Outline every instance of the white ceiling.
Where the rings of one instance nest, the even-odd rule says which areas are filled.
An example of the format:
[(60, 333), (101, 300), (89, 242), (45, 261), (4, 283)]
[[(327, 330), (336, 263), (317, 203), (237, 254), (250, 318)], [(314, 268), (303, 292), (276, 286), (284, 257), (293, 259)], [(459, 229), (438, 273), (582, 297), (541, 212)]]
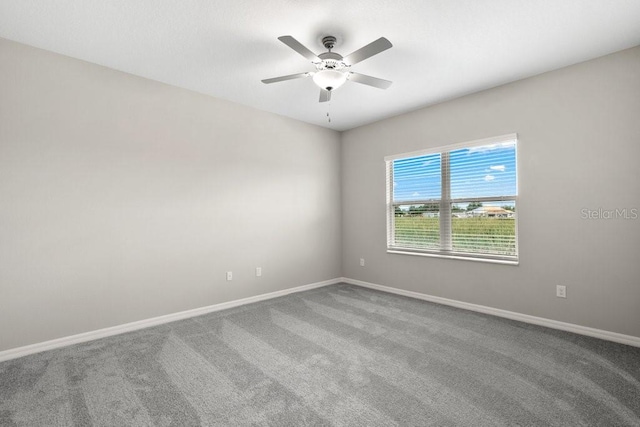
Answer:
[[(213, 96), (338, 130), (345, 130), (449, 99), (600, 56), (640, 44), (640, 0), (201, 0), (0, 0), (0, 37), (5, 38)], [(383, 35), (393, 43), (393, 48), (353, 66), (351, 70), (394, 81), (387, 91), (351, 82), (336, 90), (330, 103), (318, 103), (319, 90), (309, 78), (264, 85), (260, 79), (313, 70), (312, 64), (276, 39), (282, 35), (291, 35), (317, 54), (325, 51), (319, 40), (327, 34), (339, 38), (334, 51), (346, 55)]]

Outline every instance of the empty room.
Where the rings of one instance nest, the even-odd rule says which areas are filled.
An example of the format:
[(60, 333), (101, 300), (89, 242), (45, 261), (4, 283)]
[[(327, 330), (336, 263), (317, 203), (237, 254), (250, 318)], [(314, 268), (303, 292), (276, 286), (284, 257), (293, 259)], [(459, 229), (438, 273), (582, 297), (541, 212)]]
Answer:
[(453, 0), (363, 1), (220, 0), (158, 1), (0, 0), (0, 426), (640, 426), (640, 2), (635, 0)]

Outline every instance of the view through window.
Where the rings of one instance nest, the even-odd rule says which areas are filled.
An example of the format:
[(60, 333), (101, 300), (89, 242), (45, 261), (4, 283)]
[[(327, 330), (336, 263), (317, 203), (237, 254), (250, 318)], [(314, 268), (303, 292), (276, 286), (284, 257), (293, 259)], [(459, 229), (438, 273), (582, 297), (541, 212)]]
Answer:
[(515, 134), (436, 149), (387, 157), (388, 190), (387, 194), (388, 220), (388, 250), (394, 252), (420, 253), (511, 261), (517, 261), (517, 164), (516, 159), (517, 139)]

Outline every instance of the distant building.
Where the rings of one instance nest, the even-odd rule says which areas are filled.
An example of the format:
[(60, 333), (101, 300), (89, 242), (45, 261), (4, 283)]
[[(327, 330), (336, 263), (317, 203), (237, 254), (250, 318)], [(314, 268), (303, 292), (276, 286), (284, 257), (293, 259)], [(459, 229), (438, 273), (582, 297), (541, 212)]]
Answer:
[(423, 217), (432, 218), (438, 218), (439, 216), (439, 212), (423, 212), (422, 215)]
[(504, 209), (500, 207), (492, 206), (481, 206), (467, 213), (468, 216), (473, 217), (479, 217), (502, 218), (513, 218), (515, 212)]

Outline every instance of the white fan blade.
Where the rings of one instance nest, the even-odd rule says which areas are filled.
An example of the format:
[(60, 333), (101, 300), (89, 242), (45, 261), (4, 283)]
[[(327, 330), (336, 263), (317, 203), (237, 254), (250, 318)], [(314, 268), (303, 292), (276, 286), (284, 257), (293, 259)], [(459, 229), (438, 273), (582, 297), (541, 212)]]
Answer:
[(268, 79), (260, 80), (264, 83), (267, 84), (284, 81), (294, 79), (307, 77), (311, 75), (311, 73), (307, 72), (303, 73), (300, 73), (283, 76)]
[(390, 81), (354, 72), (350, 72), (348, 75), (348, 80), (363, 84), (382, 89), (386, 89), (391, 86), (392, 82)]
[(278, 37), (279, 40), (288, 46), (307, 59), (312, 62), (319, 62), (321, 61), (319, 57), (291, 36), (287, 35), (285, 36)]
[(319, 102), (326, 102), (330, 101), (331, 97), (331, 91), (326, 91), (328, 90), (321, 89), (320, 93)]
[(393, 46), (390, 41), (383, 37), (380, 38), (361, 48), (343, 58), (343, 61), (348, 65), (353, 65), (379, 53), (392, 47)]

